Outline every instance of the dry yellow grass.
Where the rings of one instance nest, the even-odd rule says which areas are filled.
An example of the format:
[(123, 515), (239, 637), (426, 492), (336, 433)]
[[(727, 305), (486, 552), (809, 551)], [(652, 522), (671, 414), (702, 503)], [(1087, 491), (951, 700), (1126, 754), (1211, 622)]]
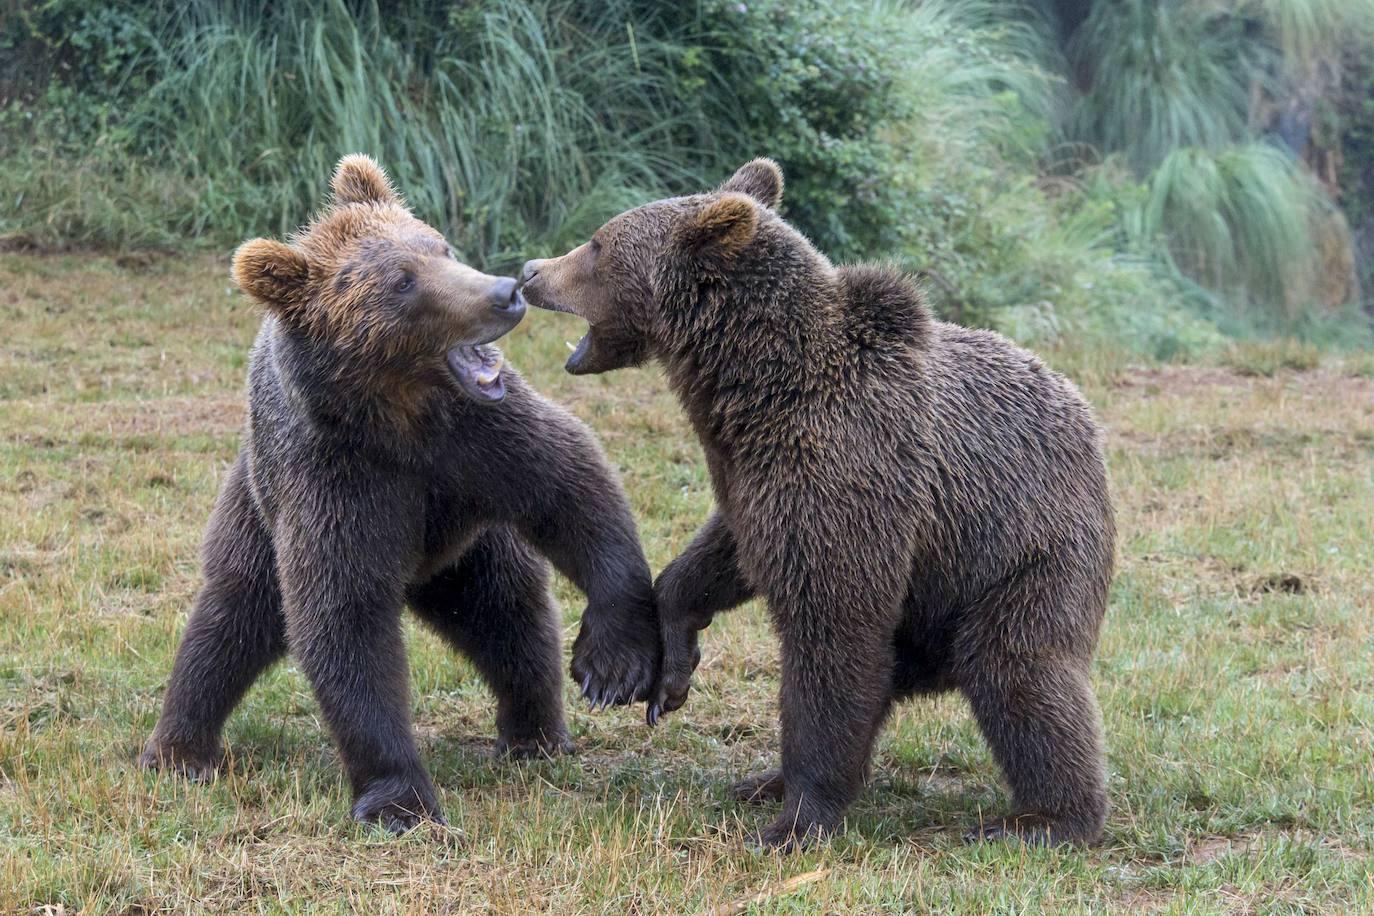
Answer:
[[(422, 748), (453, 826), (393, 839), (348, 823), (346, 788), (305, 681), (287, 664), (258, 684), (226, 730), (233, 765), (214, 786), (194, 786), (137, 771), (131, 762), (153, 723), (178, 632), (197, 584), (197, 544), (219, 480), (237, 444), (244, 359), (257, 319), (216, 260), (127, 264), (90, 256), (36, 257), (0, 256), (0, 911), (168, 911), (563, 912), (1190, 911), (1374, 911), (1374, 378), (1330, 369), (1243, 377), (1223, 368), (1126, 369), (1086, 387), (1106, 423), (1121, 535), (1120, 567), (1096, 672), (1109, 740), (1113, 809), (1104, 846), (1084, 851), (961, 845), (959, 831), (981, 811), (1001, 810), (1006, 796), (966, 708), (955, 698), (903, 706), (882, 740), (873, 785), (853, 810), (845, 836), (789, 860), (749, 853), (741, 840), (769, 814), (725, 800), (724, 786), (733, 775), (771, 760), (776, 743), (776, 647), (758, 606), (724, 617), (704, 636), (704, 657), (690, 705), (651, 732), (637, 710), (571, 714), (577, 757), (528, 765), (490, 759), (493, 708), (474, 672), (419, 629), (411, 633), (414, 710)], [(537, 313), (511, 337), (507, 354), (539, 387), (590, 422), (623, 472), (655, 570), (681, 548), (711, 506), (704, 464), (675, 404), (653, 370), (576, 380), (562, 374), (563, 340), (581, 332), (565, 317)], [(573, 590), (558, 584), (571, 635), (581, 606)]]

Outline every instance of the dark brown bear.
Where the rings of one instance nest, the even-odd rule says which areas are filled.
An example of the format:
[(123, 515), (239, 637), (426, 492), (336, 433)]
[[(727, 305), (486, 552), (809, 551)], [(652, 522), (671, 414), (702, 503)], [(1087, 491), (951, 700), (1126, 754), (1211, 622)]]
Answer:
[(531, 390), (488, 343), (516, 326), (526, 309), (513, 279), (488, 276), (458, 262), (443, 236), (414, 217), (370, 158), (352, 155), (338, 164), (330, 206), (288, 244), (260, 239), (245, 243), (234, 256), (234, 279), (267, 312), (252, 354), (246, 441), (222, 489), (205, 537), (203, 586), (177, 654), (162, 715), (140, 762), (199, 776), (213, 772), (221, 758), (220, 732), (229, 713), (256, 678), (289, 649), (312, 684), (353, 786), (353, 816), (401, 832), (422, 817), (442, 819), (434, 787), (421, 763), (411, 730), (401, 616), (403, 604), (472, 661), (497, 698), (498, 748), (522, 756), (570, 749), (561, 700), (560, 623), (549, 589), (548, 558), (589, 597), (571, 668), (587, 697), (611, 705), (648, 698), (659, 668), (660, 646), (650, 576), (622, 488), (594, 438), (581, 423)]
[(1038, 842), (1089, 842), (1101, 835), (1107, 806), (1100, 715), (1090, 683), (1091, 662), (1106, 603), (1113, 558), (1113, 522), (1097, 425), (1074, 386), (1001, 336), (934, 321), (913, 282), (879, 266), (834, 267), (776, 213), (783, 177), (772, 161), (756, 159), (715, 192), (654, 202), (616, 217), (566, 256), (526, 264), (524, 292), (533, 304), (581, 315), (591, 326), (566, 366), (573, 373), (601, 372), (653, 358), (661, 362), (704, 447), (718, 508), (686, 550), (657, 579), (655, 591), (664, 639), (663, 676), (648, 718), (683, 704), (697, 659), (697, 633), (717, 613), (764, 595), (781, 642), (781, 768), (736, 785), (742, 798), (783, 798), (782, 812), (760, 840), (785, 849), (836, 829), (864, 781), (876, 734), (894, 700), (953, 688), (964, 693), (1011, 787), (1016, 807), (1009, 817), (978, 826), (975, 837), (1016, 836)]

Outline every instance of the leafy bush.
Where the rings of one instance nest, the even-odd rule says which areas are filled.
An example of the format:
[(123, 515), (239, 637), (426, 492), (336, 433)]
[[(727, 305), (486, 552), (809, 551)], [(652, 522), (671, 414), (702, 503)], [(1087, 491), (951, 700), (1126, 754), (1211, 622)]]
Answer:
[[(889, 27), (895, 11), (863, 2), (656, 3), (484, 0), (443, 10), (443, 28), (428, 27), (434, 12), (413, 1), (384, 16), (374, 1), (314, 0), (284, 4), (197, 0), (155, 13), (156, 32), (117, 5), (76, 18), (72, 4), (33, 26), (72, 47), (98, 48), (99, 70), (54, 83), (37, 109), (46, 120), (32, 125), (38, 144), (4, 151), (23, 166), (0, 180), (0, 220), (50, 241), (101, 243), (153, 242), (180, 236), (222, 242), (255, 232), (288, 232), (319, 197), (321, 180), (343, 152), (369, 151), (388, 165), (420, 214), (445, 229), (466, 257), (483, 264), (515, 261), (529, 249), (564, 245), (619, 209), (664, 191), (692, 189), (756, 154), (774, 154), (789, 173), (789, 214), (828, 250), (842, 258), (893, 246), (903, 217), (903, 152), (884, 140), (883, 129), (911, 114), (906, 95), (899, 90), (898, 29)], [(127, 188), (145, 186), (151, 163), (170, 189), (134, 212), (149, 225), (130, 234)], [(119, 116), (91, 116), (106, 96), (85, 90), (91, 83), (118, 84), (121, 78), (141, 91), (122, 94)], [(89, 174), (90, 181), (66, 187), (60, 177), (72, 169)]]
[(788, 177), (786, 211), (828, 254), (843, 260), (896, 249), (909, 214), (909, 151), (892, 142), (889, 130), (914, 116), (912, 93), (904, 82), (902, 57), (909, 32), (893, 9), (855, 0), (758, 0), (748, 3), (709, 0), (701, 5), (702, 32), (692, 38), (697, 52), (687, 62), (688, 85), (705, 88), (700, 117), (719, 128), (723, 151), (736, 159), (766, 153), (779, 161)]
[(1353, 293), (1351, 234), (1301, 164), (1260, 139), (1271, 134), (1296, 154), (1323, 163), (1324, 179), (1334, 187), (1335, 173), (1326, 152), (1339, 144), (1339, 128), (1322, 123), (1334, 113), (1321, 99), (1341, 83), (1339, 59), (1347, 47), (1358, 46), (1365, 55), (1374, 32), (1374, 0), (1232, 0), (1204, 3), (1181, 0), (1124, 0), (1086, 4), (1044, 0), (1049, 7), (1076, 7), (1066, 42), (1074, 80), (1081, 91), (1068, 122), (1068, 136), (1106, 154), (1119, 153), (1148, 184), (1149, 198), (1125, 212), (1126, 239), (1136, 250), (1160, 256), (1182, 283), (1200, 283), (1210, 298), (1227, 300), (1233, 311), (1293, 321), (1310, 309), (1335, 306)]
[[(645, 56), (664, 50), (644, 41), (630, 53), (633, 34), (623, 27), (634, 5), (626, 0), (574, 19), (571, 3), (520, 3), (493, 0), (449, 10), (449, 27), (436, 33), (422, 55), (388, 32), (375, 2), (353, 7), (342, 0), (310, 0), (279, 5), (194, 2), (176, 12), (130, 73), (150, 82), (121, 118), (94, 137), (96, 172), (109, 177), (92, 196), (27, 176), (37, 196), (4, 179), (13, 222), (78, 243), (126, 240), (121, 220), (103, 221), (95, 196), (118, 197), (120, 185), (132, 178), (129, 163), (156, 163), (169, 185), (191, 189), (173, 209), (163, 197), (138, 212), (166, 236), (208, 237), (218, 243), (253, 233), (290, 231), (320, 198), (321, 184), (340, 154), (366, 150), (386, 163), (423, 217), (443, 227), (466, 257), (480, 263), (516, 260), (533, 239), (545, 244), (584, 232), (604, 215), (691, 171), (675, 164), (674, 115), (662, 63), (644, 73)], [(27, 154), (37, 174), (59, 177), (69, 156), (60, 141), (68, 132), (44, 124), (38, 134), (51, 142), (47, 170), (41, 157)], [(61, 218), (69, 210), (91, 210), (92, 218), (81, 224)], [(574, 41), (555, 45), (552, 35), (573, 35)]]
[(1262, 23), (1290, 73), (1300, 73), (1345, 44), (1368, 42), (1374, 27), (1374, 0), (1235, 0), (1234, 7), (1241, 15), (1250, 17)]

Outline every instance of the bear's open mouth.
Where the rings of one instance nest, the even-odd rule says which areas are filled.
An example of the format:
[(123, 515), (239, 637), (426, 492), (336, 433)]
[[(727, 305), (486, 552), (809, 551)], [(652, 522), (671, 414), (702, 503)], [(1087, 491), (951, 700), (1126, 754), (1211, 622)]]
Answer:
[(565, 365), (565, 370), (571, 374), (578, 374), (583, 361), (586, 357), (589, 349), (592, 331), (590, 328), (580, 339), (575, 346), (570, 340), (566, 344), (572, 352)]
[(502, 400), (506, 393), (502, 371), (504, 364), (503, 356), (494, 348), (483, 345), (460, 345), (447, 350), (446, 359), (450, 370), (466, 392), (477, 400), (494, 402)]

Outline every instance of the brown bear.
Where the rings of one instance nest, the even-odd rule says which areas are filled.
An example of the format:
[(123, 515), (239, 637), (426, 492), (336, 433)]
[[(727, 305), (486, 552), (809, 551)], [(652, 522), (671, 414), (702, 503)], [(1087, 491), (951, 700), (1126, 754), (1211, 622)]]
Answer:
[(781, 645), (781, 769), (739, 783), (737, 796), (783, 799), (783, 811), (759, 839), (785, 849), (836, 829), (865, 778), (876, 734), (895, 699), (956, 688), (966, 697), (1014, 795), (1014, 812), (977, 828), (970, 837), (1016, 836), (1034, 842), (1089, 842), (1101, 835), (1107, 806), (1103, 742), (1089, 673), (1112, 573), (1114, 528), (1098, 426), (1073, 385), (1000, 335), (933, 321), (914, 282), (882, 266), (834, 266), (775, 212), (782, 194), (782, 173), (769, 159), (747, 163), (715, 192), (658, 201), (618, 215), (566, 256), (526, 263), (523, 289), (531, 304), (581, 315), (591, 326), (565, 367), (572, 373), (602, 372), (653, 358), (662, 364), (703, 446), (718, 507), (687, 549), (658, 576), (655, 593), (664, 640), (663, 674), (648, 719), (682, 705), (698, 657), (697, 634), (715, 615), (759, 594), (765, 598)]
[(561, 697), (560, 620), (550, 593), (548, 559), (588, 596), (571, 668), (585, 695), (600, 705), (647, 699), (660, 669), (660, 640), (650, 576), (625, 495), (597, 442), (579, 421), (533, 392), (489, 344), (518, 324), (526, 308), (513, 279), (488, 276), (458, 262), (442, 235), (413, 216), (372, 159), (350, 155), (336, 168), (331, 204), (288, 243), (258, 239), (240, 246), (233, 260), (234, 279), (266, 311), (250, 362), (246, 439), (211, 515), (204, 547), (204, 583), (177, 653), (162, 714), (140, 762), (198, 776), (212, 773), (221, 759), (220, 732), (229, 713), (252, 682), (289, 649), (309, 679), (335, 739), (354, 792), (353, 816), (400, 832), (424, 817), (442, 819), (434, 786), (421, 763), (410, 725), (401, 612), (405, 606), (471, 661), (497, 698), (498, 749), (521, 756), (569, 750)]

